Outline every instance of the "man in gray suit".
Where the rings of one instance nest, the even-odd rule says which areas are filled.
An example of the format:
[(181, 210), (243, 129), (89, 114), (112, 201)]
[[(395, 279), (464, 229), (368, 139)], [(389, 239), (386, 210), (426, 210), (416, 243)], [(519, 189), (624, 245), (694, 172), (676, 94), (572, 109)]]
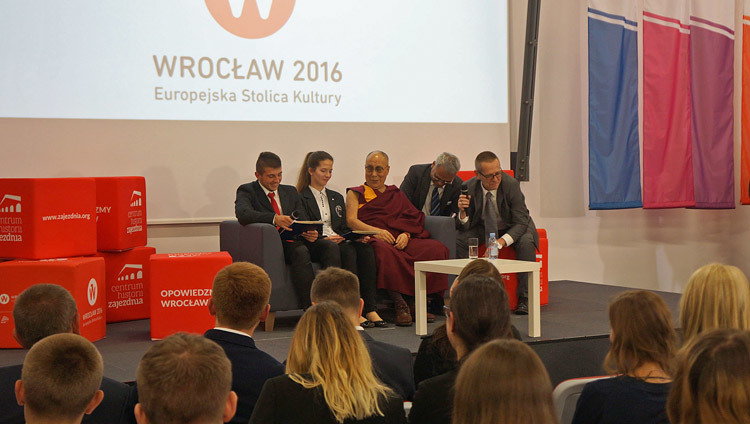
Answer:
[[(486, 242), (490, 232), (496, 234), (499, 249), (513, 245), (518, 260), (535, 261), (539, 242), (539, 237), (534, 223), (529, 214), (519, 182), (502, 171), (498, 157), (493, 152), (483, 151), (475, 159), (475, 177), (465, 182), (468, 195), (461, 195), (458, 202), (459, 213), (457, 217), (459, 228), (456, 257), (461, 258), (468, 258), (467, 238), (474, 237)], [(518, 299), (516, 314), (528, 314), (528, 274), (522, 272), (518, 277), (517, 295)]]

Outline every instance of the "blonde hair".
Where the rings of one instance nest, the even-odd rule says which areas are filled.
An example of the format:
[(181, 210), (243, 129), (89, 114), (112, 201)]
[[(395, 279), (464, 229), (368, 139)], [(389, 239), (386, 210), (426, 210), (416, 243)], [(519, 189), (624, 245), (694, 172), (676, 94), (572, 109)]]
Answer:
[(677, 337), (670, 312), (664, 300), (658, 295), (652, 292), (641, 290), (633, 290), (624, 292), (616, 296), (609, 305), (609, 318), (612, 331), (613, 339), (604, 362), (604, 367), (607, 372), (621, 374), (629, 374), (645, 362), (653, 362), (659, 365), (663, 371), (669, 374), (672, 368), (672, 362), (676, 351)]
[(713, 263), (699, 268), (690, 278), (680, 303), (680, 320), (685, 342), (688, 342), (705, 331), (722, 328), (750, 329), (750, 287), (744, 273), (735, 266)]
[(485, 344), (470, 354), (460, 370), (456, 381), (452, 424), (494, 424), (498, 423), (517, 424), (553, 424), (557, 422), (552, 396), (552, 387), (547, 371), (536, 353), (526, 344), (513, 339), (507, 340), (499, 339)]
[(217, 273), (214, 279), (212, 291), (212, 297), (217, 317), (220, 324), (235, 329), (247, 329), (252, 327), (260, 320), (260, 315), (269, 301), (271, 290), (271, 280), (264, 270), (258, 266), (247, 262), (236, 262), (225, 267)]
[(715, 423), (730, 424), (750, 423), (750, 332), (733, 329), (719, 329), (709, 331), (695, 339), (678, 353), (675, 377), (667, 403), (667, 413), (672, 424), (711, 424)]
[(78, 335), (70, 333), (49, 335), (33, 345), (25, 358), (22, 370), (22, 378), (26, 405), (37, 417), (74, 419), (82, 415), (100, 387), (103, 373), (103, 362), (100, 354), (91, 342)]
[(332, 302), (321, 302), (309, 308), (301, 318), (294, 333), (287, 360), (286, 370), (292, 380), (306, 388), (322, 387), (325, 401), (337, 421), (342, 422), (347, 419), (361, 420), (374, 415), (385, 416), (379, 405), (379, 400), (393, 395), (392, 390), (383, 385), (374, 375), (370, 358), (363, 341), (337, 304)]
[(200, 419), (216, 422), (221, 420), (232, 383), (231, 364), (222, 348), (214, 342), (200, 335), (181, 333), (176, 333), (156, 343), (145, 353), (138, 366), (136, 374), (139, 402), (150, 423), (189, 423)]

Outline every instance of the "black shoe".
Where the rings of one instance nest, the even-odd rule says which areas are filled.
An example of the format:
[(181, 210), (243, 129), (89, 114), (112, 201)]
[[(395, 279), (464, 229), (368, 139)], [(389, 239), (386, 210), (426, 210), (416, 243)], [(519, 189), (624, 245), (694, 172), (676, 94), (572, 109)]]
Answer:
[(528, 312), (527, 298), (519, 298), (515, 312), (516, 315), (528, 315), (529, 310)]
[(366, 320), (362, 322), (361, 321), (360, 326), (363, 328), (373, 328), (376, 326), (373, 322), (369, 320)]
[(380, 320), (372, 322), (373, 326), (377, 328), (388, 328), (389, 326), (387, 322), (383, 320)]

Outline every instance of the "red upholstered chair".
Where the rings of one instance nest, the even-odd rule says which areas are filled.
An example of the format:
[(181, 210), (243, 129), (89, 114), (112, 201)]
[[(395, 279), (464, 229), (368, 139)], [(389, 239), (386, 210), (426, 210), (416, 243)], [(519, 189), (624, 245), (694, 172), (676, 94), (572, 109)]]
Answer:
[[(542, 263), (540, 274), (540, 301), (541, 305), (545, 305), (549, 303), (548, 257), (548, 242), (546, 230), (538, 227), (539, 240), (540, 238), (539, 250), (536, 255), (537, 261)], [(509, 297), (511, 309), (515, 309), (517, 302), (516, 290), (518, 282), (516, 274), (502, 274), (504, 284)], [(515, 253), (511, 244), (510, 248), (501, 249), (498, 256), (501, 259), (516, 259)], [(474, 171), (459, 171), (457, 175), (464, 181), (473, 178), (475, 175)], [(482, 243), (479, 253), (480, 257), (484, 254), (485, 247)], [(513, 170), (504, 170), (509, 176), (514, 176)]]

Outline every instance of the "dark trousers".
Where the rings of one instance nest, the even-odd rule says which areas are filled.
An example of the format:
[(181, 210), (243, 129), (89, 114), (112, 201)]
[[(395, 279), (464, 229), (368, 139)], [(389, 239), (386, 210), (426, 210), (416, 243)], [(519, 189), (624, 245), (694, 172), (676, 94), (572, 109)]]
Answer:
[(310, 242), (297, 240), (292, 242), (286, 242), (282, 241), (282, 245), (284, 252), (285, 262), (290, 265), (292, 282), (295, 288), (299, 303), (304, 308), (311, 306), (310, 295), (310, 290), (315, 274), (312, 266), (312, 262), (319, 262), (324, 269), (330, 266), (341, 267), (341, 261), (339, 251), (335, 243), (329, 241), (324, 239), (319, 239), (314, 242)]
[[(536, 253), (537, 251), (532, 234), (527, 232), (519, 239), (514, 241), (510, 247), (515, 250), (517, 260), (532, 261), (536, 261)], [(468, 248), (467, 239), (473, 237), (477, 237), (480, 245), (487, 243), (484, 239), (484, 230), (482, 226), (475, 227), (478, 232), (471, 229), (466, 231), (459, 231), (456, 244), (456, 258), (468, 258)], [(519, 273), (517, 276), (518, 284), (516, 293), (518, 298), (528, 298), (528, 285), (529, 273)], [(500, 234), (498, 238), (505, 234)]]
[(358, 276), (360, 291), (360, 295), (364, 302), (363, 315), (376, 310), (376, 283), (377, 281), (375, 256), (372, 248), (369, 244), (355, 241), (342, 241), (339, 245), (342, 267)]

